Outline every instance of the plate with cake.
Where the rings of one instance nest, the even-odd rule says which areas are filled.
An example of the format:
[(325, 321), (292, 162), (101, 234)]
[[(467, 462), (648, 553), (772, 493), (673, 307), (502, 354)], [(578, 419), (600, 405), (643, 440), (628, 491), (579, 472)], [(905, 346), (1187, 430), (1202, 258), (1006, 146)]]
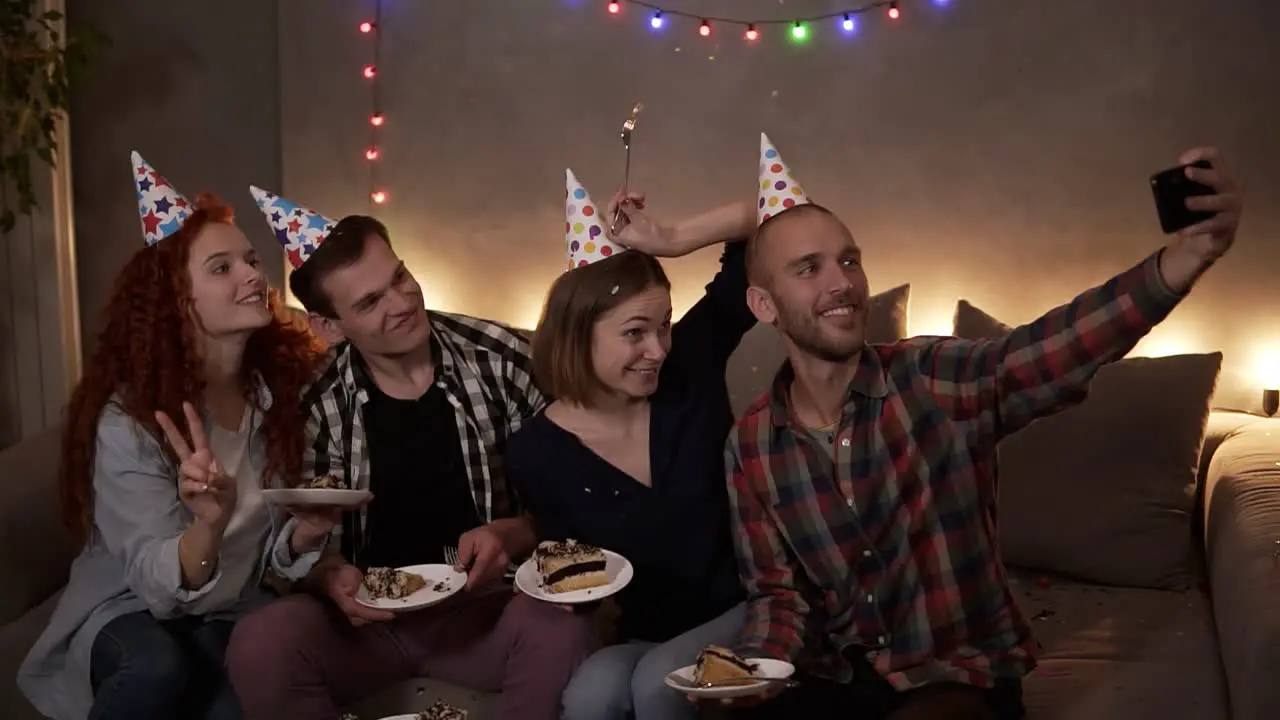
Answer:
[(634, 571), (631, 563), (619, 554), (570, 539), (562, 541), (544, 541), (538, 545), (532, 557), (518, 568), (514, 582), (519, 590), (536, 599), (559, 604), (577, 604), (597, 601), (617, 593), (631, 581)]
[(372, 497), (371, 491), (350, 489), (343, 480), (326, 475), (315, 478), (307, 485), (295, 488), (279, 489), (264, 489), (262, 493), (265, 500), (270, 503), (281, 506), (320, 506), (356, 508), (366, 504)]
[(379, 720), (468, 720), (468, 711), (450, 704), (443, 701), (437, 701), (424, 711), (416, 713), (398, 715), (385, 717)]
[(395, 612), (405, 612), (425, 608), (439, 603), (463, 589), (467, 578), (466, 574), (449, 565), (441, 564), (428, 564), (399, 568), (371, 567), (365, 571), (364, 580), (355, 597), (357, 602), (368, 607)]
[(791, 663), (774, 659), (744, 659), (727, 648), (711, 645), (701, 650), (694, 664), (673, 671), (667, 675), (665, 682), (667, 686), (692, 696), (711, 698), (725, 698), (744, 697), (761, 694), (773, 684), (788, 680), (796, 670)]

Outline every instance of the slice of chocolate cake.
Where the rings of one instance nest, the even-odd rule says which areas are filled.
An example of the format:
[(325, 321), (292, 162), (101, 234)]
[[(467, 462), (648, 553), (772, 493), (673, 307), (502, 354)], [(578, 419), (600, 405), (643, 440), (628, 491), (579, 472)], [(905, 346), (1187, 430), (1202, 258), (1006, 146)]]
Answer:
[(752, 677), (755, 671), (752, 665), (732, 651), (721, 646), (709, 645), (701, 651), (696, 661), (694, 682), (698, 684), (709, 683), (717, 683), (744, 679)]
[(372, 567), (365, 572), (364, 585), (371, 600), (378, 600), (383, 599), (396, 600), (401, 599), (410, 595), (426, 586), (426, 580), (421, 576), (395, 569), (380, 567)]
[(323, 475), (313, 479), (308, 486), (309, 489), (347, 489), (346, 483), (342, 480), (329, 475)]
[(539, 544), (534, 553), (535, 562), (543, 587), (553, 593), (562, 593), (606, 585), (610, 582), (606, 570), (606, 555), (598, 548), (571, 540), (561, 542), (545, 541)]
[(457, 707), (442, 701), (437, 701), (431, 705), (428, 709), (416, 715), (416, 720), (466, 720), (468, 715), (468, 711)]

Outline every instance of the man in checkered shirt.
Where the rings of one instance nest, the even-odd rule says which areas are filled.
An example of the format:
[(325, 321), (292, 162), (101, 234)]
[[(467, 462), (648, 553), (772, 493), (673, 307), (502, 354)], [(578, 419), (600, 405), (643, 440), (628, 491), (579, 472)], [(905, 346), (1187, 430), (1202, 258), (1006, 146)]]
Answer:
[[(559, 717), (562, 689), (591, 646), (587, 619), (516, 593), (502, 580), (511, 561), (530, 554), (536, 542), (532, 523), (521, 515), (504, 479), (500, 461), (506, 439), (545, 402), (531, 381), (528, 342), (510, 329), (488, 321), (425, 310), (422, 289), (393, 250), (386, 228), (372, 217), (350, 216), (335, 224), (289, 277), (291, 288), (310, 313), (312, 325), (333, 348), (333, 362), (305, 398), (310, 444), (304, 455), (305, 477), (334, 476), (352, 488), (372, 490), (374, 501), (343, 519), (340, 552), (332, 548), (304, 583), (309, 592), (291, 595), (241, 621), (228, 652), (229, 670), (249, 720), (336, 720), (342, 706), (423, 673), (479, 690), (500, 693), (497, 717), (554, 720)], [(397, 616), (358, 604), (354, 598), (367, 567), (396, 567), (445, 562), (467, 569), (467, 590), (439, 606)]]
[(1186, 152), (1180, 163), (1208, 160), (1213, 168), (1190, 168), (1187, 177), (1213, 187), (1215, 194), (1188, 199), (1188, 208), (1217, 214), (1181, 233), (1138, 265), (998, 340), (919, 337), (880, 347), (864, 343), (868, 290), (861, 252), (849, 231), (829, 210), (806, 203), (764, 218), (748, 250), (749, 304), (759, 321), (777, 326), (790, 356), (768, 391), (750, 407), (730, 436), (727, 453), (739, 562), (750, 600), (738, 651), (745, 656), (778, 658), (798, 665), (799, 686), (739, 710), (744, 717), (862, 720), (1022, 718), (1021, 678), (1035, 666), (1036, 643), (1012, 596), (999, 552), (996, 519), (995, 448), (1000, 439), (1044, 416), (1084, 400), (1090, 379), (1102, 365), (1121, 358), (1186, 295), (1197, 278), (1233, 244), (1241, 210), (1239, 191), (1211, 148)]

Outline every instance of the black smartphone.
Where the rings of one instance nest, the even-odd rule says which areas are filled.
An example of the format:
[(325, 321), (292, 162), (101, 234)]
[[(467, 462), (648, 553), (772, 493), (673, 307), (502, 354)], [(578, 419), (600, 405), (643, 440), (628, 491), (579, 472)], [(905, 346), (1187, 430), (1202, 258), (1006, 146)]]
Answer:
[(1216, 213), (1191, 210), (1186, 207), (1186, 200), (1191, 197), (1216, 194), (1212, 187), (1187, 178), (1185, 171), (1187, 167), (1212, 168), (1208, 161), (1202, 160), (1188, 165), (1183, 165), (1159, 172), (1150, 177), (1150, 182), (1162, 231), (1167, 234), (1171, 234), (1213, 217)]

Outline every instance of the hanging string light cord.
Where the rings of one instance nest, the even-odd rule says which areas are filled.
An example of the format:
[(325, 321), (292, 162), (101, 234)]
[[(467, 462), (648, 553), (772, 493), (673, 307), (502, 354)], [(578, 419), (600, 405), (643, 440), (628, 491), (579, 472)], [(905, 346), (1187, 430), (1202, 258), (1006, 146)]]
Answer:
[[(698, 34), (708, 38), (712, 33), (713, 24), (745, 27), (744, 38), (749, 41), (756, 41), (761, 36), (757, 26), (768, 26), (791, 25), (791, 38), (801, 42), (808, 37), (808, 26), (827, 20), (839, 20), (841, 29), (847, 34), (855, 33), (857, 26), (856, 17), (882, 9), (890, 20), (895, 21), (901, 17), (898, 1), (878, 0), (845, 10), (785, 19), (750, 20), (739, 18), (708, 16), (668, 8), (643, 0), (608, 0), (607, 11), (614, 16), (621, 16), (623, 3), (652, 10), (648, 23), (655, 30), (660, 30), (666, 23), (666, 16), (698, 20)], [(949, 4), (950, 0), (933, 0), (933, 4), (941, 6)]]
[[(887, 0), (867, 3), (855, 8), (813, 15), (794, 17), (784, 19), (756, 20), (701, 15), (668, 8), (642, 0), (613, 0), (609, 5), (629, 4), (645, 8), (661, 14), (661, 16), (682, 17), (702, 22), (742, 26), (794, 25), (796, 23), (810, 23), (833, 19), (857, 16), (882, 9), (896, 11), (898, 3)], [(618, 11), (610, 8), (610, 12)]]
[(369, 118), (370, 128), (370, 140), (364, 156), (368, 162), (368, 197), (371, 207), (385, 203), (388, 195), (381, 187), (379, 160), (382, 152), (380, 144), (381, 129), (384, 123), (384, 117), (381, 106), (381, 89), (379, 80), (381, 55), (382, 0), (372, 0), (373, 8), (373, 20), (362, 22), (359, 28), (360, 32), (371, 36), (372, 46), (372, 62), (364, 67), (363, 76), (369, 82), (371, 109)]

